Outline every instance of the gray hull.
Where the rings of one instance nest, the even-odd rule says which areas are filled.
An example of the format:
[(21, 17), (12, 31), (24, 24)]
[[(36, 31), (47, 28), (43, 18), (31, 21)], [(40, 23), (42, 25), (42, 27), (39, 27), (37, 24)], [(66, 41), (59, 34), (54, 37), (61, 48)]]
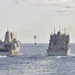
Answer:
[(3, 55), (8, 56), (15, 56), (19, 53), (20, 47), (20, 41), (18, 40), (14, 37), (14, 33), (10, 32), (9, 33), (8, 29), (5, 35), (5, 40), (3, 41), (0, 40), (0, 55), (2, 55), (5, 56)]
[(70, 50), (65, 51), (67, 50), (54, 51), (52, 50), (47, 50), (48, 57), (49, 56), (65, 56), (70, 55)]
[(20, 48), (21, 47), (16, 47), (16, 49), (0, 49), (0, 55), (3, 56), (17, 56), (19, 52)]
[(0, 56), (7, 56), (11, 53), (8, 52), (0, 52)]

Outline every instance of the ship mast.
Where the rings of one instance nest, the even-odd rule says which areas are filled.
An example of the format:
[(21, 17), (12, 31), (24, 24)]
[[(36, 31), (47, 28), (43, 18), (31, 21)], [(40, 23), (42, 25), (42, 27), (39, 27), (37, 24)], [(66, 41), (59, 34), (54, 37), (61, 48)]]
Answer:
[(7, 33), (9, 30), (7, 26), (7, 28)]
[(61, 32), (61, 29), (59, 25), (59, 32)]

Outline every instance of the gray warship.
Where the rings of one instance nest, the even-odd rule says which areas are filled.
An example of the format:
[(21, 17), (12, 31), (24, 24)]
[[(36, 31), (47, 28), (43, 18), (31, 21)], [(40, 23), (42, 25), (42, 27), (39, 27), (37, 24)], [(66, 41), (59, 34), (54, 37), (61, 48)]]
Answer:
[(60, 28), (59, 30), (56, 34), (55, 32), (55, 28), (54, 31), (54, 33), (50, 35), (49, 45), (47, 51), (48, 56), (65, 56), (70, 55), (70, 45), (69, 40), (70, 38), (68, 33), (67, 35), (65, 28), (64, 29), (64, 33), (61, 33)]
[(5, 40), (4, 41), (0, 40), (0, 55), (13, 56), (14, 56), (18, 55), (20, 48), (20, 41), (19, 41), (14, 37), (14, 33), (10, 32), (9, 31), (7, 28), (7, 32), (5, 34)]

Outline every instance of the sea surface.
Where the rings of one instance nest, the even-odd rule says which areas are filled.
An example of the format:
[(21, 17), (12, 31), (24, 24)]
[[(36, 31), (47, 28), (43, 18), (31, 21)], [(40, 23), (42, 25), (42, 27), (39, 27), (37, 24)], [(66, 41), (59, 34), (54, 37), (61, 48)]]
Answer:
[(47, 56), (47, 52), (46, 49), (48, 48), (48, 44), (44, 44), (40, 43), (42, 44), (35, 44), (37, 45), (31, 44), (21, 44), (21, 49), (19, 55), (17, 56), (12, 57), (8, 56), (0, 56), (0, 75), (75, 75), (75, 44), (72, 43), (71, 46), (71, 55), (69, 56)]

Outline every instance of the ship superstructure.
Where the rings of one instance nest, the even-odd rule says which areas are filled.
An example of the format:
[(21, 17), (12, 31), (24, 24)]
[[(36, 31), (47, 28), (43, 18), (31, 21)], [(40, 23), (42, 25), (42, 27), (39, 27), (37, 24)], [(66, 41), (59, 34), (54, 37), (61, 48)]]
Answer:
[(17, 55), (20, 49), (20, 41), (19, 41), (14, 37), (14, 33), (10, 32), (9, 33), (8, 29), (5, 35), (5, 40), (2, 42), (0, 39), (0, 55), (2, 55), (13, 56)]
[(55, 31), (53, 35), (52, 33), (50, 36), (49, 46), (47, 52), (49, 56), (65, 56), (70, 54), (70, 48), (69, 50), (70, 45), (69, 42), (70, 38), (69, 40), (69, 34), (66, 34), (65, 30), (64, 29), (64, 33), (61, 33), (60, 29), (56, 34)]

